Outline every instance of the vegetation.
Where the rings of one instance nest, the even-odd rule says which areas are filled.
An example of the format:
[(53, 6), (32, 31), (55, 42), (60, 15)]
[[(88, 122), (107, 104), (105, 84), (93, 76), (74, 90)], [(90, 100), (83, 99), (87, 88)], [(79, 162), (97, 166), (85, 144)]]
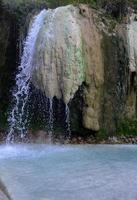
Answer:
[(118, 126), (116, 130), (116, 132), (114, 132), (114, 133), (110, 135), (110, 134), (107, 129), (101, 129), (96, 135), (96, 137), (97, 141), (101, 141), (106, 140), (111, 136), (115, 136), (119, 138), (120, 137), (127, 137), (125, 138), (132, 137), (136, 137), (137, 135), (137, 119), (132, 120), (130, 119), (125, 119), (121, 121)]
[(44, 7), (46, 6), (50, 8), (54, 8), (60, 6), (64, 6), (69, 4), (73, 4), (76, 5), (80, 3), (88, 4), (92, 7), (97, 9), (102, 8), (106, 10), (106, 14), (107, 13), (111, 15), (115, 18), (122, 18), (127, 12), (127, 7), (130, 6), (136, 8), (137, 8), (137, 1), (135, 0), (0, 0), (1, 1), (2, 1), (4, 5), (8, 5), (10, 9), (14, 9), (15, 11), (22, 12), (22, 11), (24, 7), (28, 9), (32, 8), (31, 7), (35, 8), (40, 7)]
[(126, 119), (122, 121), (121, 122), (118, 127), (116, 135), (119, 136), (137, 136), (137, 120), (135, 120), (137, 119), (133, 120)]
[(34, 3), (32, 4), (48, 3), (46, 4), (53, 7), (66, 5), (71, 4), (77, 4), (81, 3), (88, 4), (92, 6), (100, 7), (104, 7), (103, 8), (107, 6), (113, 7), (116, 6), (120, 6), (121, 8), (125, 6), (125, 5), (136, 6), (137, 6), (137, 1), (135, 0), (2, 0), (3, 2), (3, 3), (12, 5), (13, 6), (18, 6), (22, 4), (27, 4)]

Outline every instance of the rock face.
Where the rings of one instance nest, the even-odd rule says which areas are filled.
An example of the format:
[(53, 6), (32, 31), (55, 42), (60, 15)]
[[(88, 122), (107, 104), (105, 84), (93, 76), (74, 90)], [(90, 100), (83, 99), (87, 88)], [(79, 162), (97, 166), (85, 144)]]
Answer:
[(5, 112), (7, 108), (9, 100), (9, 91), (11, 86), (13, 82), (12, 77), (13, 79), (13, 71), (15, 70), (16, 66), (16, 50), (17, 32), (14, 16), (12, 16), (8, 10), (5, 10), (1, 4), (1, 0), (0, 2), (0, 103), (0, 119), (1, 129), (4, 122), (5, 114), (3, 115)]
[(128, 60), (127, 42), (126, 25), (120, 26), (118, 25), (117, 29), (115, 33), (116, 34), (107, 35), (109, 34), (104, 34), (102, 44), (103, 55), (104, 61), (104, 81), (102, 97), (102, 109), (100, 121), (101, 127), (105, 130), (110, 134), (116, 131), (116, 129), (119, 123), (125, 116), (126, 101), (128, 92), (128, 81), (129, 77)]
[(48, 97), (52, 98), (55, 96), (59, 99), (63, 99), (67, 105), (74, 97), (80, 85), (84, 85), (83, 94), (82, 117), (82, 122), (84, 127), (89, 130), (98, 131), (102, 128), (106, 129), (110, 132), (114, 132), (120, 120), (124, 118), (125, 116), (131, 118), (136, 115), (136, 94), (135, 90), (136, 64), (136, 22), (133, 18), (128, 25), (124, 24), (117, 24), (116, 28), (111, 31), (111, 22), (103, 17), (101, 13), (92, 9), (85, 5), (80, 5), (77, 7), (71, 6), (61, 7), (54, 10), (48, 10), (45, 19), (45, 21), (39, 33), (33, 63), (33, 76), (32, 81), (35, 86), (43, 91)]
[(4, 185), (0, 179), (0, 200), (11, 200), (11, 198), (8, 192), (7, 191), (6, 187)]
[(62, 98), (66, 104), (72, 99), (79, 86), (81, 85), (85, 78), (85, 74), (84, 72), (85, 68), (85, 64), (83, 54), (83, 50), (82, 46), (83, 44), (82, 39), (82, 35), (78, 19), (79, 15), (79, 9), (72, 6), (68, 6), (66, 7), (61, 7), (54, 10), (48, 10), (44, 22), (43, 26), (40, 31), (37, 41), (34, 63), (34, 72), (33, 81), (34, 85), (44, 91), (46, 95), (51, 98), (55, 96), (60, 99)]
[(136, 118), (136, 111), (137, 97), (136, 93), (137, 79), (136, 74), (137, 76), (137, 20), (136, 22), (137, 15), (133, 13), (132, 13), (130, 17), (129, 18), (129, 24), (127, 26), (127, 33), (128, 45), (129, 63), (129, 88), (127, 101), (126, 112), (128, 118), (133, 119), (131, 118)]
[[(47, 97), (53, 98), (55, 96), (59, 99), (63, 99), (67, 105), (73, 98), (78, 90), (79, 86), (84, 85), (83, 94), (82, 117), (82, 122), (84, 127), (89, 130), (98, 131), (102, 128), (108, 129), (108, 132), (112, 132), (116, 130), (116, 125), (123, 116), (125, 114), (128, 103), (128, 98), (133, 100), (132, 95), (136, 95), (135, 93), (131, 95), (127, 95), (128, 90), (129, 68), (133, 68), (130, 61), (130, 67), (128, 64), (128, 53), (131, 61), (133, 54), (133, 50), (129, 51), (127, 50), (132, 48), (128, 44), (128, 35), (133, 33), (127, 34), (127, 25), (119, 25), (115, 31), (108, 32), (111, 25), (109, 22), (106, 26), (101, 20), (99, 13), (85, 5), (81, 5), (78, 7), (71, 6), (61, 7), (54, 10), (48, 10), (45, 19), (45, 21), (40, 31), (37, 41), (36, 49), (33, 64), (34, 67), (32, 81), (34, 85), (45, 93)], [(128, 108), (132, 108), (130, 104)], [(131, 40), (129, 43), (133, 43)]]
[(136, 72), (137, 52), (137, 27), (136, 14), (133, 13), (130, 17), (129, 20), (130, 20), (128, 25), (127, 26), (128, 44), (129, 42), (129, 68), (131, 72)]
[(94, 22), (94, 17), (91, 16), (95, 14), (87, 6), (81, 5), (79, 9), (73, 6), (60, 7), (54, 10), (48, 10), (45, 18), (45, 22), (41, 28), (37, 42), (35, 54), (33, 62), (34, 70), (32, 83), (38, 88), (45, 92), (46, 96), (52, 98), (55, 96), (59, 99), (63, 99), (66, 104), (73, 98), (75, 94), (79, 87), (84, 81), (88, 85), (84, 92), (84, 98), (86, 106), (84, 106), (83, 113), (83, 123), (86, 128), (98, 131), (99, 129), (100, 101), (101, 90), (103, 83), (104, 78), (103, 73), (103, 65), (101, 49), (101, 37)]
[(100, 129), (99, 121), (101, 112), (101, 95), (103, 87), (104, 81), (104, 65), (103, 61), (101, 45), (102, 41), (102, 36), (101, 32), (96, 25), (95, 21), (98, 14), (91, 9), (86, 6), (82, 5), (81, 5), (79, 9), (80, 9), (80, 14), (82, 15), (80, 20), (80, 24), (83, 40), (83, 58), (84, 56), (86, 62), (85, 71), (85, 82), (86, 86), (84, 92), (84, 98), (83, 119), (83, 123), (84, 127), (90, 130), (97, 131)]
[[(69, 109), (74, 113), (70, 113), (71, 121), (74, 125), (77, 124), (77, 127), (75, 131), (79, 132), (81, 127), (88, 131), (98, 131), (101, 129), (105, 129), (110, 134), (115, 132), (120, 121), (128, 118), (132, 119), (136, 118), (137, 113), (136, 108), (137, 103), (136, 96), (136, 89), (137, 56), (137, 19), (136, 14), (133, 14), (127, 18), (126, 22), (120, 24), (117, 22), (114, 29), (114, 22), (106, 18), (102, 12), (90, 8), (86, 5), (80, 5), (77, 7), (70, 5), (65, 7), (60, 7), (54, 10), (47, 10), (45, 18), (37, 39), (33, 61), (33, 68), (32, 83), (36, 88), (41, 90), (46, 96), (51, 98), (56, 97), (63, 100), (65, 104), (71, 104), (73, 108)], [(0, 26), (0, 43), (3, 50), (0, 56), (1, 60), (0, 67), (1, 73), (6, 65), (6, 56), (9, 43), (12, 47), (12, 41), (9, 42), (11, 28), (7, 20), (5, 24), (4, 14), (4, 17), (0, 18), (2, 26)], [(2, 82), (4, 79), (0, 79), (0, 85)], [(5, 41), (3, 45), (2, 41)]]

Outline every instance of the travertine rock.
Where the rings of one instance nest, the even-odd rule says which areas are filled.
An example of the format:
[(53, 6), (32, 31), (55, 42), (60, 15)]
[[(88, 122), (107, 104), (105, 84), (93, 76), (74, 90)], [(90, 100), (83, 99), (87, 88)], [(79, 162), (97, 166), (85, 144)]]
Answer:
[(84, 102), (82, 110), (83, 112), (83, 126), (87, 129), (95, 131), (99, 131), (101, 127), (105, 129), (109, 132), (114, 132), (120, 120), (126, 117), (133, 118), (136, 114), (136, 75), (137, 55), (136, 26), (137, 22), (132, 19), (129, 24), (117, 24), (115, 30), (112, 26), (111, 21), (102, 16), (103, 14), (90, 8), (86, 5), (81, 4), (77, 8), (71, 5), (64, 7), (60, 7), (54, 10), (48, 10), (45, 20), (38, 37), (33, 62), (33, 74), (32, 81), (35, 86), (43, 91), (48, 97), (52, 98), (55, 96), (59, 99), (63, 99), (66, 104), (68, 104), (78, 90), (79, 86), (84, 85), (84, 92), (83, 96)]
[(72, 6), (65, 7), (61, 7), (54, 10), (48, 10), (46, 15), (44, 24), (40, 31), (37, 42), (34, 63), (34, 71), (33, 82), (35, 86), (39, 88), (47, 94), (45, 95), (51, 98), (55, 96), (60, 99), (61, 98), (67, 103), (72, 99), (75, 93), (84, 80), (85, 76), (84, 69), (85, 71), (85, 65), (82, 45), (83, 45), (81, 32), (81, 28), (78, 23), (79, 9)]
[(99, 130), (100, 99), (100, 91), (102, 87), (104, 77), (103, 74), (103, 64), (101, 50), (101, 36), (98, 31), (94, 22), (94, 13), (88, 6), (82, 5), (78, 8), (71, 5), (65, 7), (61, 7), (54, 10), (48, 10), (46, 15), (44, 24), (40, 31), (36, 47), (35, 58), (33, 61), (34, 67), (33, 80), (33, 84), (38, 88), (45, 92), (46, 96), (53, 98), (55, 95), (58, 99), (62, 98), (66, 104), (73, 98), (80, 85), (84, 82), (88, 85), (85, 91), (84, 97), (86, 105), (83, 110), (83, 123), (86, 128), (91, 129), (96, 131)]

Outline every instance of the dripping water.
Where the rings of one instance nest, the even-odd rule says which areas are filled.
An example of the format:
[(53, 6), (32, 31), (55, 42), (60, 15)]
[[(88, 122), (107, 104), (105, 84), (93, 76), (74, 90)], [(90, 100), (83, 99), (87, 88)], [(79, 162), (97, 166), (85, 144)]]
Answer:
[(21, 63), (19, 67), (18, 68), (18, 72), (16, 76), (16, 84), (14, 89), (13, 90), (12, 94), (13, 102), (13, 106), (10, 113), (9, 114), (8, 120), (9, 124), (9, 130), (6, 141), (9, 143), (14, 141), (16, 136), (20, 137), (22, 140), (25, 136), (27, 131), (26, 129), (27, 123), (27, 114), (26, 109), (29, 96), (30, 84), (31, 77), (33, 68), (33, 57), (35, 49), (36, 39), (37, 41), (37, 36), (43, 23), (46, 14), (46, 10), (44, 8), (38, 15), (34, 17), (33, 22), (31, 26), (25, 41), (23, 50), (23, 54), (21, 58)]
[(66, 127), (66, 139), (69, 140), (70, 140), (71, 134), (70, 120), (70, 114), (69, 105), (67, 104), (65, 105), (65, 109), (66, 121), (65, 119)]
[(54, 119), (53, 116), (53, 98), (48, 98), (49, 105), (48, 114), (49, 112), (48, 126), (48, 130), (49, 138), (50, 142), (52, 142), (53, 128)]

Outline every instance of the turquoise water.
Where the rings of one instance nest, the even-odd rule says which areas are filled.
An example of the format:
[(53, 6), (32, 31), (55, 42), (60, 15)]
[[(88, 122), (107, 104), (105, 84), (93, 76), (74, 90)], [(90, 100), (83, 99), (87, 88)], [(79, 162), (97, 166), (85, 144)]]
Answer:
[(41, 145), (18, 145), (8, 146), (2, 145), (0, 148), (0, 176), (7, 187), (14, 200), (137, 200), (137, 146), (129, 145), (83, 145), (61, 146), (57, 145), (53, 146)]

